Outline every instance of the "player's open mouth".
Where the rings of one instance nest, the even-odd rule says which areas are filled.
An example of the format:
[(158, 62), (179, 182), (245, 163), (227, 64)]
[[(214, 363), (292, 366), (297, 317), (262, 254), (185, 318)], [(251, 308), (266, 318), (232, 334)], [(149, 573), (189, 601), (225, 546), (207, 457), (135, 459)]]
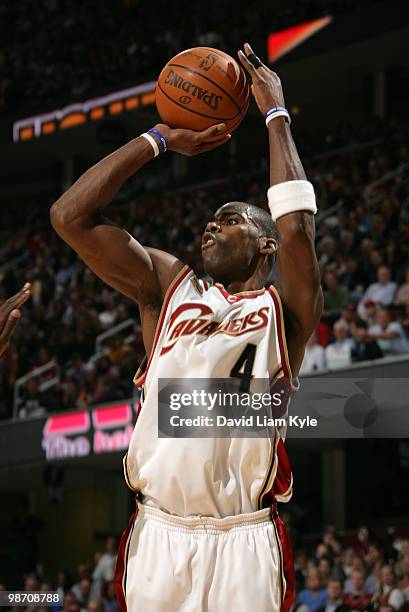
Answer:
[(210, 247), (215, 245), (216, 241), (214, 237), (210, 232), (206, 232), (203, 237), (202, 240), (202, 250), (203, 250)]

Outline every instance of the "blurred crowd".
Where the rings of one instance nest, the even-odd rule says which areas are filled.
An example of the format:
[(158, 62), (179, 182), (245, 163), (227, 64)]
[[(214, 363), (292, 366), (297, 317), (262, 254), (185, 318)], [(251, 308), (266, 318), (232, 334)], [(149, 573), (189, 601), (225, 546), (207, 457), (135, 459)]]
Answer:
[[(405, 172), (393, 174), (393, 170), (403, 169), (408, 160), (408, 132), (407, 127), (400, 132), (397, 123), (388, 125), (391, 141), (369, 149), (364, 148), (336, 158), (326, 158), (322, 167), (319, 160), (314, 161), (306, 173), (312, 178), (321, 202), (325, 202), (331, 213), (318, 225), (316, 247), (324, 293), (324, 312), (320, 323), (309, 341), (301, 372), (305, 374), (318, 370), (345, 367), (355, 362), (409, 353), (409, 217), (408, 178)], [(390, 173), (390, 180), (382, 179)]]
[[(306, 374), (317, 370), (347, 366), (353, 362), (409, 353), (409, 219), (408, 182), (403, 173), (392, 174), (388, 181), (379, 180), (408, 163), (408, 124), (391, 120), (367, 123), (361, 137), (371, 143), (342, 153), (307, 157), (306, 174), (314, 184), (322, 217), (317, 219), (316, 245), (325, 298), (323, 318), (308, 343), (302, 372)], [(31, 202), (29, 209), (14, 207), (5, 208), (0, 219), (0, 261), (7, 263), (0, 271), (0, 301), (11, 295), (28, 281), (32, 284), (32, 298), (22, 308), (23, 315), (9, 349), (0, 359), (0, 416), (10, 417), (15, 379), (54, 360), (54, 364), (40, 377), (30, 379), (21, 389), (17, 412), (21, 417), (106, 402), (132, 396), (135, 390), (131, 380), (144, 353), (137, 306), (105, 286), (60, 239), (51, 228), (47, 210), (43, 203), (36, 209)], [(248, 174), (242, 173), (206, 188), (186, 188), (184, 192), (128, 194), (108, 208), (107, 213), (142, 243), (174, 253), (203, 276), (200, 243), (205, 222), (222, 202), (239, 199), (266, 207), (266, 171)], [(350, 138), (350, 132), (335, 129), (325, 140), (341, 144)], [(97, 336), (123, 323), (125, 327), (96, 347)]]
[(334, 528), (328, 526), (314, 549), (295, 549), (296, 588), (297, 592), (295, 609), (299, 612), (347, 612), (352, 610), (374, 612), (395, 612), (409, 610), (409, 540), (398, 536), (392, 537), (385, 533), (374, 534), (365, 526), (361, 526), (353, 537), (339, 538)]
[(0, 111), (9, 110), (14, 112), (28, 105), (31, 109), (45, 110), (49, 105), (63, 103), (90, 93), (105, 93), (112, 88), (135, 84), (135, 79), (152, 78), (171, 57), (183, 49), (198, 46), (218, 47), (231, 53), (246, 40), (251, 40), (264, 50), (267, 32), (331, 13), (343, 12), (355, 4), (350, 0), (307, 0), (276, 3), (273, 11), (268, 0), (208, 2), (204, 11), (202, 4), (179, 0), (176, 10), (170, 11), (167, 1), (155, 2), (153, 19), (152, 6), (145, 0), (98, 0), (94, 2), (73, 3), (68, 0), (25, 0), (18, 2), (0, 2)]
[[(310, 541), (293, 538), (296, 545), (294, 553), (296, 584), (296, 597), (293, 610), (300, 612), (344, 612), (355, 611), (378, 612), (407, 612), (409, 608), (409, 540), (395, 529), (373, 533), (365, 526), (361, 526), (354, 535), (340, 537), (334, 528), (328, 526), (318, 540)], [(67, 571), (59, 571), (52, 581), (39, 572), (26, 574), (19, 585), (11, 585), (14, 589), (21, 588), (27, 591), (58, 592), (61, 596), (62, 605), (37, 607), (38, 612), (117, 612), (119, 608), (115, 596), (113, 579), (116, 560), (116, 543), (114, 537), (108, 537), (104, 554), (97, 553), (93, 563), (81, 563), (72, 577)], [(0, 591), (7, 588), (0, 575)], [(291, 531), (291, 525), (288, 513), (283, 513), (283, 518), (287, 519)], [(26, 608), (26, 612), (31, 612), (31, 608)]]
[(30, 571), (22, 576), (21, 584), (6, 585), (2, 581), (2, 577), (0, 572), (0, 591), (11, 591), (20, 589), (29, 593), (34, 592), (45, 593), (58, 593), (60, 603), (54, 603), (50, 605), (33, 605), (25, 607), (5, 606), (4, 611), (20, 611), (24, 608), (26, 612), (34, 611), (41, 612), (119, 612), (120, 608), (116, 599), (114, 584), (114, 577), (117, 554), (116, 537), (109, 536), (106, 541), (106, 548), (103, 553), (99, 552), (95, 554), (93, 563), (88, 562), (80, 564), (77, 568), (76, 572), (71, 574), (65, 570), (61, 570), (51, 579), (43, 575), (42, 570)]

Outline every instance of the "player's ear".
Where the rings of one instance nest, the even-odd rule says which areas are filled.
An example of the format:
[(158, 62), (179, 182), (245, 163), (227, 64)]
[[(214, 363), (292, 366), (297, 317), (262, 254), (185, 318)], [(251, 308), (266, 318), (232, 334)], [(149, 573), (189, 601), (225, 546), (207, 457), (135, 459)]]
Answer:
[(270, 255), (274, 254), (277, 250), (277, 242), (274, 238), (266, 237), (262, 237), (260, 238), (259, 249), (261, 254), (266, 255)]

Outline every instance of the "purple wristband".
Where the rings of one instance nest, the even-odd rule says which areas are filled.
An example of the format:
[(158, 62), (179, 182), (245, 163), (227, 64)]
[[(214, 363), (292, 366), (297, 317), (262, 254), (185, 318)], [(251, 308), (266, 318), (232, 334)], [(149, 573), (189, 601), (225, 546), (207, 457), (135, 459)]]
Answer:
[(166, 141), (162, 133), (158, 130), (154, 128), (153, 128), (148, 131), (148, 135), (149, 134), (156, 136), (159, 140), (161, 144), (162, 148), (161, 153), (165, 153), (167, 150), (167, 146)]
[(278, 111), (284, 111), (288, 112), (286, 108), (284, 107), (278, 106), (276, 107), (271, 108), (265, 113), (264, 114), (265, 118), (266, 118), (273, 113), (277, 112)]

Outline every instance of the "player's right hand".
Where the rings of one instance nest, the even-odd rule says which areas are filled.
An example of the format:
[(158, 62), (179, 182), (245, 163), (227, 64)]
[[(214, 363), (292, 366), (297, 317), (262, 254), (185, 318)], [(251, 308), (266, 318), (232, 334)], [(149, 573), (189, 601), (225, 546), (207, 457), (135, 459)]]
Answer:
[(22, 313), (17, 309), (26, 302), (31, 293), (31, 287), (30, 283), (26, 283), (20, 291), (5, 301), (0, 307), (0, 357), (8, 346), (12, 334)]
[(184, 129), (173, 129), (166, 125), (162, 124), (155, 125), (155, 128), (162, 133), (166, 141), (168, 150), (176, 152), (186, 156), (193, 156), (216, 148), (229, 141), (232, 135), (228, 134), (222, 134), (226, 127), (226, 125), (222, 123), (211, 127), (201, 132)]

